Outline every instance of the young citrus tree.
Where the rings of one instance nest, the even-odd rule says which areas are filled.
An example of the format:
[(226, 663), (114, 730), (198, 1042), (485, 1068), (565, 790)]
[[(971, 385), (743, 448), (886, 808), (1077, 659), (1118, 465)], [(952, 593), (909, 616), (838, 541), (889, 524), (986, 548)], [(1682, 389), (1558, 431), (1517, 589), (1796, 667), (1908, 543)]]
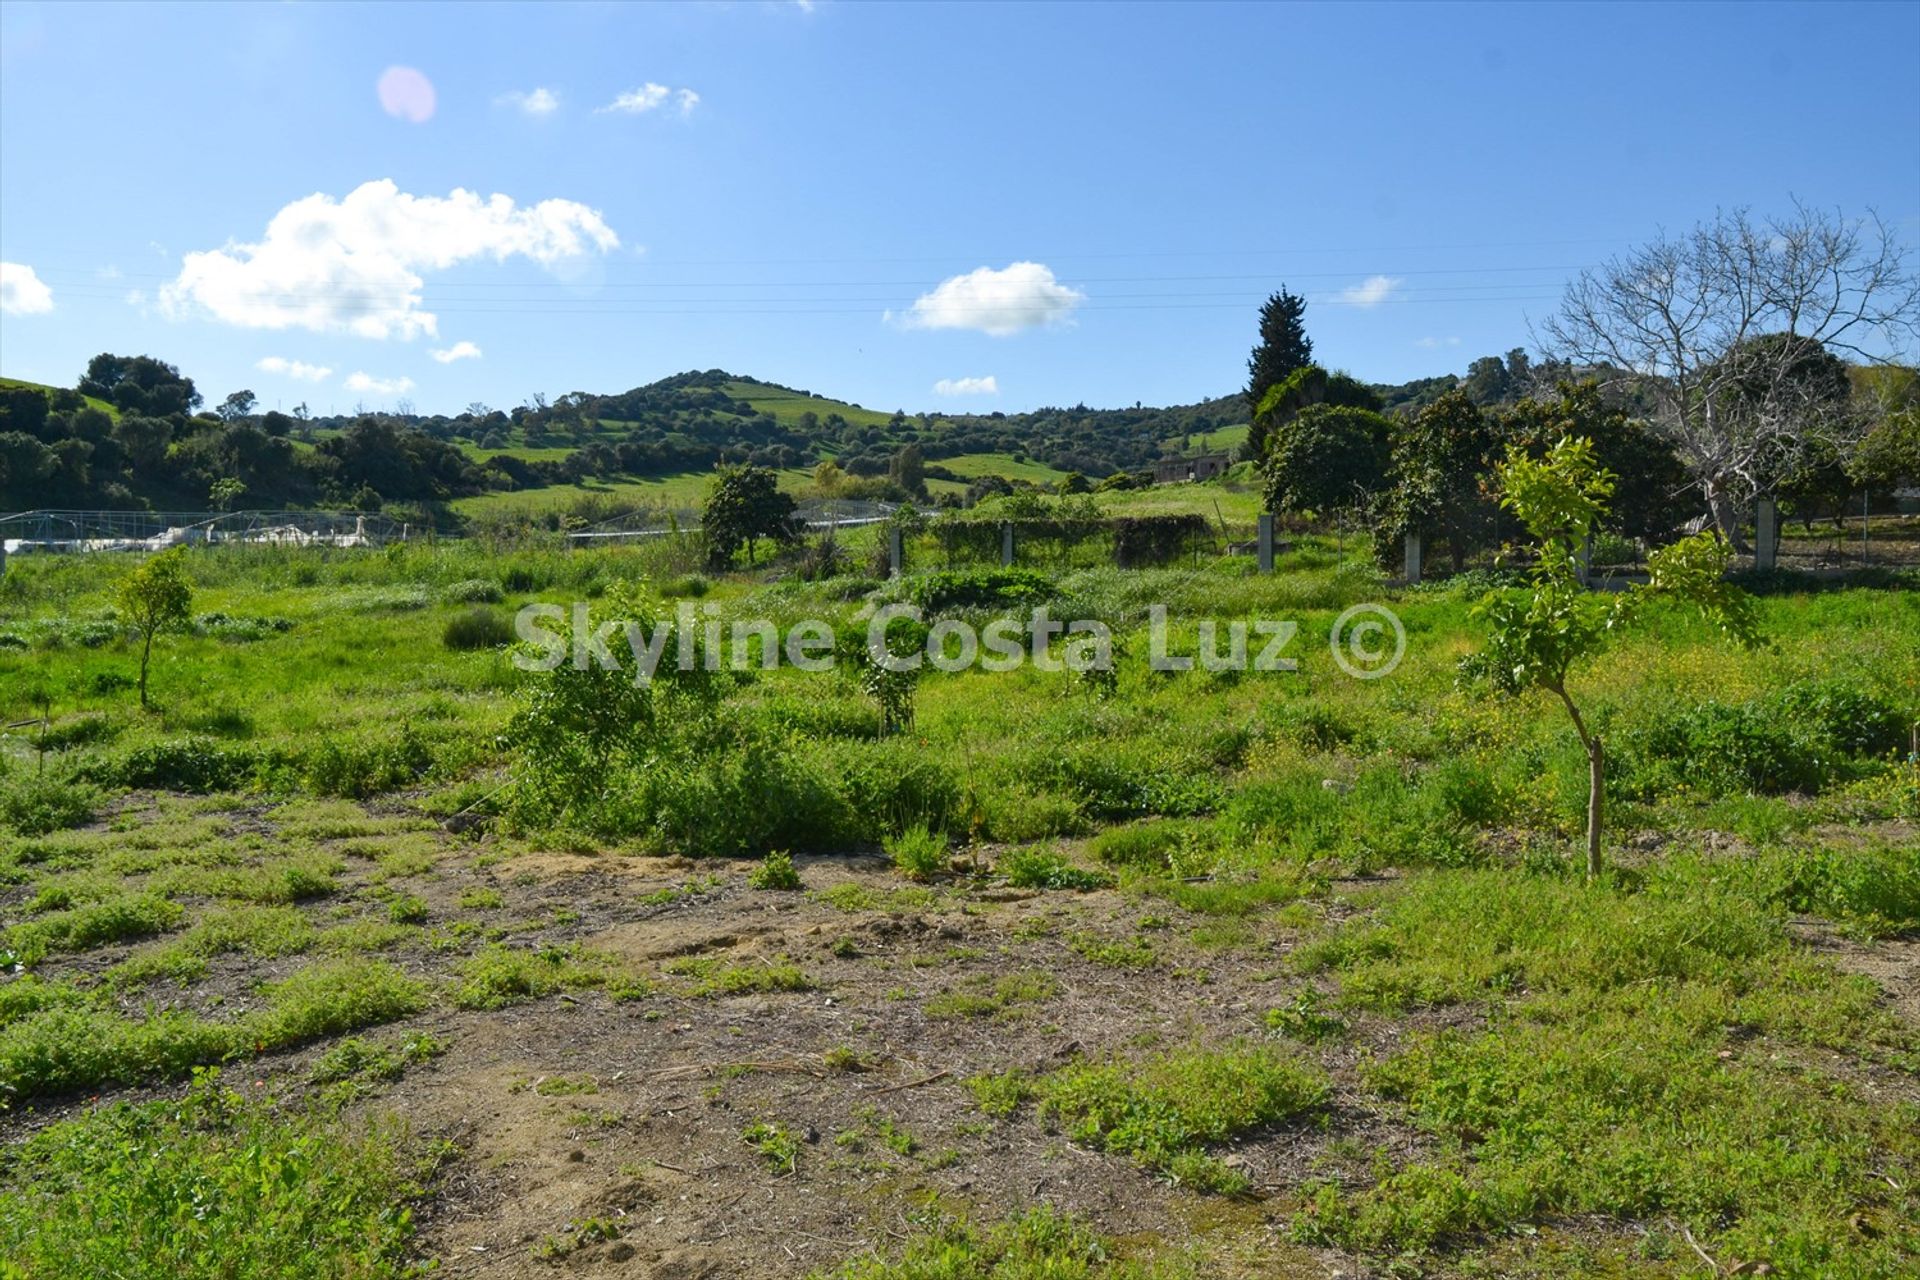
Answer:
[(155, 635), (171, 627), (183, 627), (189, 622), (192, 592), (183, 567), (184, 551), (176, 548), (150, 558), (121, 582), (117, 596), (117, 608), (121, 618), (134, 628), (141, 639), (139, 694), (142, 708), (148, 708), (148, 677), (151, 652)]
[(1514, 692), (1537, 687), (1553, 693), (1566, 709), (1588, 757), (1587, 872), (1596, 876), (1601, 870), (1605, 761), (1603, 744), (1566, 688), (1574, 666), (1594, 655), (1629, 626), (1644, 602), (1662, 598), (1698, 609), (1725, 634), (1750, 647), (1756, 640), (1751, 597), (1724, 581), (1730, 548), (1714, 533), (1703, 532), (1653, 552), (1649, 557), (1649, 583), (1606, 597), (1591, 592), (1580, 582), (1580, 558), (1590, 532), (1606, 516), (1615, 478), (1597, 464), (1592, 443), (1584, 438), (1563, 438), (1537, 460), (1514, 446), (1498, 469), (1504, 505), (1518, 516), (1539, 544), (1528, 586), (1491, 594), (1475, 611), (1489, 623), (1489, 642), (1476, 663), (1503, 691)]

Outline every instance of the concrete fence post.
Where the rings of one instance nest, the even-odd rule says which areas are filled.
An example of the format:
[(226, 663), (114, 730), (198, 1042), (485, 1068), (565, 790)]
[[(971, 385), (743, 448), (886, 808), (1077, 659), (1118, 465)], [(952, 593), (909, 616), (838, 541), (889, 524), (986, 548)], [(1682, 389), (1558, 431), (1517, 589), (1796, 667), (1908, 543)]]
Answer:
[(1408, 584), (1416, 584), (1421, 581), (1422, 569), (1422, 548), (1421, 535), (1416, 532), (1411, 532), (1406, 535), (1405, 544), (1405, 579)]
[(1755, 515), (1756, 522), (1755, 567), (1760, 570), (1770, 570), (1776, 567), (1777, 555), (1777, 508), (1774, 498), (1762, 497), (1757, 500)]
[(1013, 522), (1004, 522), (1001, 527), (1001, 563), (1003, 567), (1012, 567), (1015, 562), (1015, 532)]
[(1259, 571), (1264, 574), (1271, 574), (1274, 568), (1275, 516), (1271, 513), (1261, 513), (1258, 518), (1258, 559)]
[(891, 577), (900, 577), (904, 571), (904, 551), (903, 530), (897, 525), (889, 525), (888, 532), (889, 572)]

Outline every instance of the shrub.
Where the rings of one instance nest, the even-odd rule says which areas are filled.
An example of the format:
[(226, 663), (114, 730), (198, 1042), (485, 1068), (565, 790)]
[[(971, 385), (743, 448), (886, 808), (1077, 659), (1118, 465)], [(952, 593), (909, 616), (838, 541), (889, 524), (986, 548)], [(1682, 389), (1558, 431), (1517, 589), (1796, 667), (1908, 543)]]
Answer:
[(491, 608), (480, 606), (465, 611), (448, 620), (443, 631), (442, 639), (445, 647), (455, 651), (471, 651), (500, 647), (512, 642), (514, 635), (512, 625), (506, 617)]
[(321, 795), (360, 798), (408, 785), (426, 773), (433, 763), (432, 751), (410, 725), (396, 738), (381, 742), (342, 741), (336, 738), (323, 739), (306, 757), (304, 775), (308, 788)]
[(710, 592), (712, 584), (710, 579), (699, 573), (681, 575), (663, 584), (660, 589), (660, 594), (667, 598), (702, 598)]
[(456, 604), (497, 604), (504, 601), (505, 593), (497, 582), (486, 579), (468, 579), (453, 583), (444, 588), (441, 594), (444, 602)]
[(239, 789), (252, 781), (261, 762), (259, 754), (245, 747), (227, 746), (202, 737), (154, 742), (133, 749), (119, 764), (116, 781), (127, 788), (150, 788), (198, 794)]
[(1831, 679), (1800, 681), (1782, 690), (1767, 701), (1770, 708), (1778, 715), (1852, 756), (1884, 757), (1902, 752), (1908, 745), (1908, 729), (1911, 719), (1887, 702), (1848, 683)]
[(1056, 851), (1035, 845), (1009, 850), (998, 859), (997, 868), (1013, 887), (1023, 888), (1088, 890), (1109, 887), (1114, 883), (1113, 878), (1106, 874), (1075, 867)]
[(182, 907), (161, 896), (148, 894), (124, 894), (46, 915), (7, 930), (7, 944), (25, 963), (34, 963), (50, 951), (84, 951), (110, 943), (132, 940), (157, 934), (177, 925), (184, 914)]
[(749, 887), (762, 890), (800, 890), (803, 886), (789, 853), (779, 850), (768, 852), (763, 860), (748, 876)]
[(99, 796), (92, 788), (82, 783), (35, 775), (0, 784), (0, 827), (7, 827), (24, 836), (35, 836), (85, 825), (93, 820)]
[(1245, 1188), (1245, 1179), (1207, 1155), (1204, 1148), (1223, 1142), (1240, 1133), (1314, 1110), (1326, 1102), (1330, 1088), (1319, 1071), (1269, 1048), (1236, 1044), (1217, 1049), (1194, 1046), (1139, 1061), (1075, 1065), (1043, 1079), (1038, 1086), (1041, 1116), (1062, 1122), (1073, 1141), (1132, 1156), (1144, 1166), (1200, 1191), (1231, 1191)]
[(947, 870), (948, 842), (945, 832), (931, 832), (926, 826), (917, 824), (883, 842), (885, 850), (901, 874), (913, 881), (925, 881)]
[(1035, 571), (1015, 568), (994, 568), (944, 571), (928, 574), (912, 580), (908, 589), (912, 602), (929, 611), (963, 608), (983, 608), (1022, 604), (1037, 604), (1053, 597), (1056, 590), (1051, 579)]

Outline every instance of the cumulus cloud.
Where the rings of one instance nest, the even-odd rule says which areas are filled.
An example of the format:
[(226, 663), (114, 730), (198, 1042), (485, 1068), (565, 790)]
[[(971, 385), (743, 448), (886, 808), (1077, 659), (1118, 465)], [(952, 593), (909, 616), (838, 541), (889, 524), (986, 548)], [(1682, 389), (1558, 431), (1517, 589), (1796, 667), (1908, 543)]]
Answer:
[(1022, 260), (999, 270), (984, 267), (948, 279), (915, 301), (901, 322), (909, 328), (974, 330), (996, 336), (1007, 336), (1028, 328), (1069, 323), (1072, 311), (1086, 298), (1084, 292), (1059, 283), (1048, 266)]
[(445, 269), (471, 259), (523, 256), (545, 265), (616, 248), (620, 241), (598, 211), (573, 201), (552, 198), (523, 208), (502, 193), (486, 197), (457, 188), (447, 197), (415, 196), (399, 191), (391, 179), (366, 183), (339, 200), (319, 193), (291, 203), (274, 215), (260, 241), (185, 255), (179, 276), (160, 290), (160, 307), (172, 317), (200, 309), (222, 321), (248, 328), (344, 331), (375, 339), (437, 335), (437, 318), (422, 306), (423, 271)]
[(621, 93), (609, 104), (597, 109), (598, 114), (625, 114), (636, 115), (651, 112), (672, 101), (682, 116), (690, 115), (700, 101), (700, 95), (692, 89), (684, 88), (676, 90), (654, 82), (648, 82), (635, 89)]
[(560, 108), (560, 98), (558, 92), (542, 86), (528, 91), (511, 91), (501, 95), (497, 100), (500, 104), (512, 106), (529, 116), (538, 118), (553, 114)]
[(276, 356), (270, 356), (257, 361), (255, 367), (262, 372), (284, 376), (300, 381), (319, 382), (325, 380), (333, 371), (331, 367), (323, 366)]
[(412, 123), (424, 123), (433, 116), (437, 103), (437, 96), (431, 81), (417, 69), (404, 66), (390, 66), (383, 72), (376, 85), (376, 92), (383, 110), (391, 116)]
[(1373, 307), (1387, 300), (1402, 282), (1399, 278), (1375, 275), (1359, 283), (1341, 290), (1339, 297), (1343, 303), (1363, 308)]
[(462, 340), (445, 349), (436, 349), (429, 352), (430, 356), (439, 363), (448, 364), (465, 359), (479, 359), (482, 355), (481, 349), (471, 341)]
[(996, 378), (993, 374), (982, 377), (964, 377), (956, 379), (940, 379), (933, 385), (933, 391), (936, 395), (949, 396), (996, 395), (999, 391)]
[(403, 394), (411, 390), (414, 384), (412, 379), (404, 376), (395, 378), (377, 378), (360, 371), (356, 371), (347, 377), (344, 385), (348, 390), (379, 395), (396, 395)]
[(49, 312), (54, 308), (51, 288), (39, 279), (33, 267), (21, 263), (0, 262), (0, 313), (11, 315), (25, 315)]

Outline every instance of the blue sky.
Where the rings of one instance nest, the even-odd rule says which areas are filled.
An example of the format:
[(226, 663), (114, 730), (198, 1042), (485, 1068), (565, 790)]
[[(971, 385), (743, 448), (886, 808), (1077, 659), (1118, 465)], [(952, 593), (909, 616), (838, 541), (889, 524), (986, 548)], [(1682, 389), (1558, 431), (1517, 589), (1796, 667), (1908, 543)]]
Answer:
[(1322, 362), (1382, 381), (1462, 369), (1473, 356), (1521, 345), (1577, 267), (1728, 206), (1782, 211), (1793, 197), (1856, 214), (1871, 207), (1920, 244), (1920, 5), (1444, 6), (702, 4), (678, 6), (39, 5), (12, 0), (0, 10), (1, 373), (70, 385), (94, 352), (150, 353), (180, 364), (211, 400), (244, 385), (268, 404), (338, 411), (410, 400), (423, 412), (518, 404), (534, 392), (618, 391), (682, 369), (720, 367), (884, 408), (975, 410), (1191, 401), (1239, 387), (1260, 297), (1283, 282), (1311, 297), (1307, 323)]

